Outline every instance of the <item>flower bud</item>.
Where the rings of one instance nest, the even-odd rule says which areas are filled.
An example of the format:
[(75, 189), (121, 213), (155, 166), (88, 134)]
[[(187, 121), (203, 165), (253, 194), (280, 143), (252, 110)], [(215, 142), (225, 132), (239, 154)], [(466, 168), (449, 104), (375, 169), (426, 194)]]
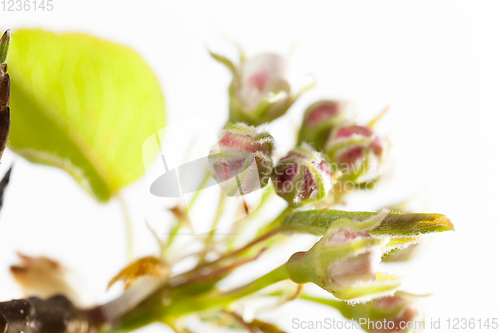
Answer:
[(365, 303), (355, 305), (352, 311), (352, 318), (359, 321), (362, 317), (367, 320), (362, 320), (362, 328), (369, 333), (390, 333), (417, 332), (424, 327), (420, 323), (423, 319), (423, 310), (421, 305), (418, 301), (419, 296), (406, 293), (398, 290), (394, 295), (384, 297)]
[(226, 195), (233, 196), (240, 194), (247, 194), (266, 186), (269, 180), (272, 170), (272, 154), (274, 150), (274, 140), (272, 136), (266, 132), (260, 132), (254, 127), (239, 123), (234, 124), (230, 122), (222, 132), (219, 139), (218, 144), (210, 153), (208, 158), (209, 164), (209, 171), (215, 179), (221, 186)]
[(261, 54), (247, 60), (243, 57), (239, 66), (234, 65), (230, 60), (217, 54), (211, 53), (212, 57), (226, 66), (233, 72), (233, 79), (229, 89), (230, 101), (230, 122), (244, 122), (248, 124), (256, 126), (273, 120), (283, 115), (299, 96), (301, 92), (295, 95), (291, 93), (291, 89), (288, 77), (288, 65), (286, 60), (281, 56), (274, 54)]
[(331, 170), (329, 165), (321, 154), (304, 142), (301, 146), (292, 150), (284, 157), (279, 160), (273, 169), (272, 178), (277, 194), (291, 204), (297, 206), (323, 199), (328, 193), (332, 187)]
[(327, 100), (323, 100), (310, 105), (306, 110), (304, 114), (303, 121), (299, 134), (298, 143), (306, 142), (319, 151), (323, 150), (326, 141), (331, 130), (343, 122), (350, 112), (349, 111), (353, 106), (344, 101)]
[(385, 145), (381, 138), (376, 135), (369, 127), (353, 125), (339, 128), (331, 132), (325, 146), (325, 152), (333, 163), (334, 170), (342, 173), (340, 180), (347, 181), (351, 181), (358, 184), (377, 180), (380, 176), (380, 167), (385, 149)]
[[(393, 296), (387, 296), (373, 301), (367, 304), (369, 316), (374, 321), (392, 323), (394, 324), (387, 324), (385, 329), (383, 328), (380, 330), (376, 328), (380, 325), (372, 325), (372, 327), (367, 327), (372, 333), (399, 332), (417, 332), (424, 326), (417, 327), (416, 325), (423, 320), (423, 309), (417, 300), (420, 296), (409, 294), (398, 290)], [(408, 326), (414, 326), (413, 328)]]
[(397, 287), (400, 283), (399, 278), (376, 271), (385, 248), (391, 239), (387, 236), (379, 237), (374, 237), (366, 231), (378, 226), (389, 213), (387, 210), (370, 219), (362, 222), (356, 222), (346, 219), (338, 219), (334, 225), (309, 251), (296, 253), (290, 259), (287, 264), (291, 280), (297, 283), (312, 282), (331, 293), (338, 298), (345, 300), (358, 299), (390, 291)]
[(8, 56), (10, 41), (11, 43), (11, 34), (10, 30), (6, 30), (0, 39), (0, 64), (2, 64), (6, 62)]
[[(376, 246), (368, 246), (361, 252), (353, 256), (347, 260), (333, 261), (327, 267), (327, 275), (329, 280), (339, 286), (349, 286), (359, 282), (375, 281), (378, 264), (380, 264), (383, 252), (378, 241)], [(354, 231), (347, 229), (342, 229), (331, 235), (325, 241), (325, 246), (332, 247), (373, 238), (370, 234), (362, 231)]]
[(341, 301), (321, 298), (306, 295), (301, 298), (331, 306), (339, 310), (346, 319), (358, 321), (363, 330), (370, 333), (402, 333), (419, 332), (423, 327), (423, 309), (421, 304), (418, 300), (421, 296), (414, 295), (400, 291), (396, 291), (394, 295), (382, 297), (368, 302), (351, 305)]

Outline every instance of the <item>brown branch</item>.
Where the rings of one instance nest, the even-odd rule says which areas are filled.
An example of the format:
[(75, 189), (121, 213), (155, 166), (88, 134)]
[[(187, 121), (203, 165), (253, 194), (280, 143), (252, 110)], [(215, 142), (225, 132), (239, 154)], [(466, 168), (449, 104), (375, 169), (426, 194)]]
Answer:
[(7, 65), (7, 63), (0, 64), (0, 160), (6, 147), (10, 130), (10, 95), (11, 91), (10, 84), (10, 78), (7, 72)]
[(59, 295), (45, 300), (35, 297), (31, 297), (26, 299), (14, 300), (0, 303), (0, 333), (17, 333), (21, 332), (28, 333), (96, 333), (98, 330), (98, 322), (92, 318), (91, 314), (77, 309), (65, 296)]

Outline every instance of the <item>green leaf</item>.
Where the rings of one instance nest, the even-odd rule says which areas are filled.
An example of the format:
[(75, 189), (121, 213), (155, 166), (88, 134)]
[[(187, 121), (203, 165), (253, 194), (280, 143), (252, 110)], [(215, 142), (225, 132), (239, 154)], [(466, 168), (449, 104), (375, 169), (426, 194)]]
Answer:
[(165, 126), (166, 116), (161, 88), (153, 72), (136, 52), (126, 47), (83, 34), (70, 33), (56, 34), (40, 30), (17, 30), (13, 36), (9, 54), (9, 70), (11, 74), (12, 88), (11, 100), (12, 120), (10, 148), (30, 161), (60, 167), (68, 172), (89, 192), (99, 201), (106, 201), (121, 188), (139, 178), (144, 172), (142, 153), (142, 144), (151, 135)]
[[(454, 230), (453, 224), (444, 215), (438, 214), (395, 213), (391, 212), (377, 227), (368, 232), (373, 235), (386, 235), (394, 237), (410, 237), (428, 233)], [(365, 221), (376, 215), (376, 212), (348, 212), (346, 211), (326, 209), (327, 210), (297, 210), (291, 213), (281, 222), (281, 226), (286, 230), (297, 232), (308, 233), (316, 235), (324, 235), (333, 222), (340, 219), (349, 219), (355, 222), (360, 222)]]

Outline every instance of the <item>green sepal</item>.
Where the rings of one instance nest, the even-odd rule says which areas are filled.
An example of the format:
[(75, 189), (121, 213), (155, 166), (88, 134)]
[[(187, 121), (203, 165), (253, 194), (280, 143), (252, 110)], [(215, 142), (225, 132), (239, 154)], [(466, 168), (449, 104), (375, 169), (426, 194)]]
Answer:
[(209, 53), (212, 58), (222, 64), (230, 70), (235, 76), (237, 73), (236, 67), (233, 62), (226, 57), (212, 52), (209, 49)]
[[(244, 110), (239, 101), (235, 91), (236, 87), (235, 87), (237, 79), (237, 72), (229, 88), (230, 106), (230, 111), (229, 122), (243, 122), (249, 125), (258, 126), (264, 123), (272, 121), (284, 115), (297, 99), (306, 91), (314, 87), (315, 83), (305, 86), (294, 95), (292, 95), (285, 91), (277, 91), (261, 101), (254, 110)], [(271, 114), (270, 112), (273, 107), (274, 109)]]
[[(387, 235), (393, 237), (411, 237), (429, 233), (454, 230), (454, 227), (447, 217), (441, 214), (407, 213), (400, 213), (390, 212), (377, 227), (368, 232), (373, 235)], [(319, 210), (302, 210), (298, 209), (293, 211), (285, 218), (281, 221), (280, 226), (286, 230), (292, 232), (306, 233), (316, 235), (324, 235), (333, 222), (342, 219), (346, 219), (351, 220), (357, 223), (368, 220), (378, 214), (374, 212), (351, 212), (331, 209)]]
[(385, 294), (389, 293), (397, 288), (401, 285), (402, 281), (401, 277), (391, 274), (377, 271), (376, 280), (371, 282), (366, 282), (350, 287), (338, 289), (334, 294), (338, 299), (360, 302), (366, 301)]
[[(244, 110), (239, 101), (234, 90), (234, 81), (229, 88), (230, 102), (230, 113), (229, 122), (243, 122), (249, 125), (256, 126), (269, 122), (281, 116), (286, 112), (293, 102), (290, 98), (289, 94), (283, 91), (279, 91), (262, 100), (254, 110), (248, 111)], [(269, 112), (273, 107), (277, 109), (271, 115)]]
[[(332, 129), (339, 125), (344, 121), (346, 117), (345, 112), (342, 112), (335, 117), (321, 123), (312, 128), (309, 127), (306, 122), (308, 114), (318, 106), (329, 101), (322, 100), (322, 101), (317, 102), (308, 107), (304, 114), (303, 121), (300, 131), (299, 130), (297, 145), (299, 145), (303, 142), (307, 142), (318, 151), (323, 151), (325, 144)], [(315, 83), (310, 87), (314, 87)]]
[(391, 238), (389, 242), (385, 247), (383, 250), (385, 254), (389, 254), (395, 251), (401, 250), (405, 250), (408, 246), (418, 244), (422, 238), (417, 236), (418, 237), (397, 237)]
[(0, 40), (0, 64), (2, 64), (6, 62), (8, 55), (11, 38), (11, 34), (10, 30), (6, 30), (2, 36)]

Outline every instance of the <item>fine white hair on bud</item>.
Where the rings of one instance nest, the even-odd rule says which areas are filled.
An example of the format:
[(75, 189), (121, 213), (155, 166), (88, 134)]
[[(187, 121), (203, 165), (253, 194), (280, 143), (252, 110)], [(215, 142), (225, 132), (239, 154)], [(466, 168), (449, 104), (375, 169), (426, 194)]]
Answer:
[(354, 105), (351, 103), (346, 101), (332, 100), (321, 100), (310, 105), (304, 113), (302, 125), (298, 137), (298, 143), (306, 142), (312, 145), (316, 150), (320, 151), (324, 150), (325, 143), (330, 132), (337, 128), (354, 114)]
[(327, 268), (328, 279), (333, 283), (343, 287), (350, 286), (360, 282), (364, 282), (375, 281), (378, 265), (381, 263), (382, 251), (379, 247), (369, 247), (363, 252), (351, 257), (348, 257), (342, 260), (332, 262)]
[(290, 85), (287, 76), (287, 60), (276, 54), (260, 54), (242, 63), (240, 68), (239, 75), (241, 80), (236, 88), (238, 97), (244, 110), (251, 113), (261, 102), (261, 101), (278, 93), (290, 94)]
[(355, 183), (360, 183), (374, 181), (380, 176), (382, 163), (386, 148), (386, 144), (370, 127), (366, 126), (351, 125), (338, 128), (331, 132), (325, 144), (325, 151), (329, 158), (335, 171), (340, 171), (343, 177), (339, 180), (351, 181)]
[(233, 78), (229, 88), (230, 106), (230, 122), (245, 122), (251, 125), (257, 126), (273, 120), (285, 114), (301, 94), (315, 85), (313, 84), (309, 85), (299, 90), (298, 92), (292, 93), (289, 77), (289, 67), (287, 59), (277, 54), (260, 54), (247, 59), (245, 56), (241, 57), (239, 65), (234, 63), (226, 57), (210, 52), (212, 58), (224, 65), (231, 71)]
[(208, 158), (209, 164), (209, 171), (214, 178), (221, 186), (226, 195), (233, 196), (240, 194), (247, 194), (266, 186), (269, 180), (273, 166), (272, 155), (274, 151), (274, 139), (270, 134), (264, 131), (258, 131), (255, 127), (242, 123), (229, 123), (222, 132), (216, 145), (211, 151)]
[(277, 162), (273, 170), (272, 178), (277, 194), (287, 201), (290, 205), (298, 206), (323, 199), (332, 188), (331, 169), (322, 154), (314, 150), (310, 145), (304, 143), (299, 147), (295, 148)]

